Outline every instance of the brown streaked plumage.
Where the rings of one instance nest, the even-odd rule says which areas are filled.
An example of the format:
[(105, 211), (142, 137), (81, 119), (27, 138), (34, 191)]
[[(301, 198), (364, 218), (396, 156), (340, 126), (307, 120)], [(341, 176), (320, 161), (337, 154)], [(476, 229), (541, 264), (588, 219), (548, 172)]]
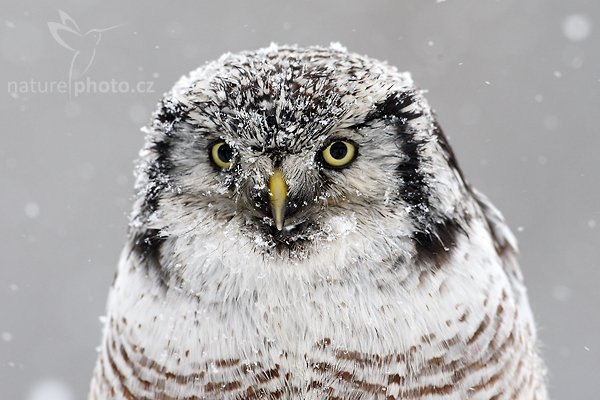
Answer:
[(518, 263), (516, 243), (502, 216), (488, 200), (465, 182), (454, 155), (422, 92), (416, 89), (409, 75), (378, 61), (336, 48), (273, 47), (256, 51), (227, 55), (181, 79), (161, 102), (150, 127), (138, 169), (137, 193), (130, 233), (109, 298), (107, 321), (90, 392), (90, 400), (143, 399), (179, 400), (238, 399), (409, 399), (546, 400), (543, 364), (539, 356), (536, 332)]

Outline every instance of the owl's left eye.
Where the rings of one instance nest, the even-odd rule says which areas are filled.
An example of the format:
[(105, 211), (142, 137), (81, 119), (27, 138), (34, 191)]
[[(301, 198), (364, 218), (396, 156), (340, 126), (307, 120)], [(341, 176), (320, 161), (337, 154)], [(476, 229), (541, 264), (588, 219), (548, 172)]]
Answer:
[(226, 169), (231, 166), (234, 154), (233, 150), (225, 141), (221, 141), (212, 145), (209, 150), (211, 159), (216, 166), (222, 169)]
[(332, 142), (322, 150), (321, 155), (325, 165), (331, 168), (337, 169), (346, 167), (357, 157), (357, 148), (352, 142), (345, 140), (337, 140)]

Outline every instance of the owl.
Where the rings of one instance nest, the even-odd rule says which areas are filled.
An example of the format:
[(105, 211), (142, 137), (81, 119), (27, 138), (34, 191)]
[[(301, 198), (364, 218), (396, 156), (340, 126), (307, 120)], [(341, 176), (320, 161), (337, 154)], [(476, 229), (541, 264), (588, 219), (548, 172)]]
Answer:
[(198, 400), (203, 399), (454, 399), (546, 399), (544, 364), (539, 355), (536, 330), (516, 256), (516, 242), (500, 213), (485, 196), (467, 184), (452, 150), (421, 90), (416, 88), (410, 76), (383, 62), (348, 52), (335, 43), (330, 47), (273, 46), (255, 51), (227, 54), (181, 78), (160, 102), (148, 128), (137, 171), (136, 195), (128, 237), (109, 296), (105, 327), (89, 395), (89, 400), (128, 399)]

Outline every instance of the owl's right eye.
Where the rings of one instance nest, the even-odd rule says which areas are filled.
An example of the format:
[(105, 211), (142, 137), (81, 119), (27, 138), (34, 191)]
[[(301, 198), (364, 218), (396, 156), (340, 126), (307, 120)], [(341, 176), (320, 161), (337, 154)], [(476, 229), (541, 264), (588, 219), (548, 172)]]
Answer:
[(226, 169), (231, 166), (234, 154), (233, 150), (225, 141), (221, 141), (213, 144), (209, 149), (210, 157), (213, 163), (218, 167), (222, 169)]

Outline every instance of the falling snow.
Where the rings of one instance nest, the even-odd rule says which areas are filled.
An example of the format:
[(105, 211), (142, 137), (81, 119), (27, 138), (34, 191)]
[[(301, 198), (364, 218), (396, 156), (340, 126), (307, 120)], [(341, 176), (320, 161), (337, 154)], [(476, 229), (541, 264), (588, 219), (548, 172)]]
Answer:
[(48, 379), (35, 383), (30, 392), (26, 400), (74, 400), (74, 397), (71, 388), (65, 383), (61, 381), (53, 379)]
[(547, 157), (542, 155), (539, 155), (537, 158), (537, 160), (538, 164), (542, 165), (546, 165), (548, 161)]
[(592, 25), (590, 20), (587, 16), (579, 14), (573, 14), (566, 17), (565, 18), (562, 23), (562, 30), (564, 35), (570, 40), (576, 42), (582, 41), (586, 39), (590, 34), (592, 30)]
[(557, 129), (559, 121), (557, 116), (555, 115), (545, 115), (542, 122), (544, 127), (548, 130), (552, 130), (552, 131)]
[(552, 297), (556, 300), (560, 302), (564, 302), (568, 301), (571, 297), (572, 293), (572, 290), (568, 287), (564, 285), (556, 285), (552, 290)]
[(37, 218), (40, 214), (40, 207), (36, 202), (30, 201), (25, 205), (24, 210), (25, 215), (29, 218), (33, 219)]

